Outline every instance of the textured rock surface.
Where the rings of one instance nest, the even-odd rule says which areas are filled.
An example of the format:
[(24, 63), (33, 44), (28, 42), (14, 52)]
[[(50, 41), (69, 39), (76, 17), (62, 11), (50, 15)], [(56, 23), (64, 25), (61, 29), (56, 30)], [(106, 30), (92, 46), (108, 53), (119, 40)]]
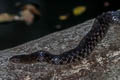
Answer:
[(89, 57), (84, 59), (78, 63), (72, 63), (68, 65), (52, 65), (47, 63), (43, 63), (25, 64), (14, 64), (9, 62), (8, 59), (12, 56), (18, 54), (28, 54), (32, 52), (34, 52), (38, 50), (46, 50), (54, 54), (60, 54), (63, 52), (73, 48), (77, 45), (85, 34), (90, 30), (91, 26), (93, 23), (94, 19), (87, 21), (84, 23), (73, 27), (66, 30), (54, 33), (39, 39), (35, 40), (13, 48), (1, 51), (0, 52), (0, 80), (120, 80), (120, 26), (111, 26), (106, 36), (102, 41), (102, 42), (98, 44), (92, 53)]

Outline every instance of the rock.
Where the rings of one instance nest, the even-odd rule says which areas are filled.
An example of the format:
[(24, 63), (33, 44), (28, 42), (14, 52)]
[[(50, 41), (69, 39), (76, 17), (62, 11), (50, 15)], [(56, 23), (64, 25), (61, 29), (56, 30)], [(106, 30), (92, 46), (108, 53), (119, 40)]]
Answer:
[(120, 26), (111, 26), (105, 38), (99, 43), (91, 54), (91, 55), (77, 63), (73, 63), (66, 65), (55, 65), (49, 64), (45, 62), (41, 63), (25, 64), (19, 64), (11, 63), (9, 62), (9, 58), (14, 55), (25, 54), (29, 54), (38, 50), (45, 50), (50, 52), (54, 54), (60, 54), (65, 51), (69, 50), (77, 46), (77, 45), (80, 41), (87, 33), (90, 30), (93, 23), (94, 19), (93, 19), (65, 30), (53, 33), (39, 39), (31, 41), (16, 47), (9, 49), (1, 51), (0, 52), (0, 80), (120, 80)]

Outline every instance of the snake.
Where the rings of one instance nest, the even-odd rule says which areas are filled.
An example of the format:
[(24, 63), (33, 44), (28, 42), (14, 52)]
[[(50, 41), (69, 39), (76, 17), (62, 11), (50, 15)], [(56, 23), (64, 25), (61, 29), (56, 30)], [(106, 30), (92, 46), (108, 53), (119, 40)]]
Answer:
[(105, 12), (95, 18), (95, 19), (92, 26), (91, 27), (90, 31), (88, 31), (88, 33), (84, 36), (76, 47), (60, 54), (59, 55), (51, 54), (51, 53), (47, 51), (41, 50), (28, 54), (15, 55), (11, 57), (10, 57), (9, 61), (15, 63), (26, 63), (41, 62), (45, 62), (49, 64), (58, 65), (65, 65), (67, 64), (76, 62), (81, 60), (89, 56), (97, 45), (106, 35), (106, 34), (108, 31), (110, 27), (111, 26), (115, 25), (119, 25), (120, 27), (120, 11), (107, 11), (109, 12)]

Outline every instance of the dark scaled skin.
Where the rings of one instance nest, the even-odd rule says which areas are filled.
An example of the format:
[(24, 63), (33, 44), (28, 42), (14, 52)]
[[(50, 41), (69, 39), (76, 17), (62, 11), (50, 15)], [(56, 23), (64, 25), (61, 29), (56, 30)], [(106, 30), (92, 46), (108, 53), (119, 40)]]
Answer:
[(17, 55), (10, 58), (10, 62), (17, 63), (26, 63), (41, 62), (47, 62), (51, 64), (59, 65), (66, 64), (74, 62), (79, 61), (83, 58), (85, 58), (91, 53), (92, 53), (93, 50), (97, 44), (99, 42), (103, 39), (108, 30), (111, 25), (120, 25), (120, 11), (111, 11), (104, 13), (96, 18), (93, 25), (91, 29), (86, 35), (80, 42), (77, 47), (73, 49), (63, 53), (59, 55), (54, 55), (46, 51), (42, 51), (42, 50), (35, 52), (31, 54), (25, 55)]

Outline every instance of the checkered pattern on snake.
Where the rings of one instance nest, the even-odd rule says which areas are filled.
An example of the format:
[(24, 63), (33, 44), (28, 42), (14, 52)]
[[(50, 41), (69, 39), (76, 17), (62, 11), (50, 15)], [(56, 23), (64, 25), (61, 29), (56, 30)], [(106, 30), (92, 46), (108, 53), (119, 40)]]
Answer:
[(97, 44), (99, 42), (103, 39), (106, 34), (108, 30), (111, 25), (120, 25), (120, 11), (110, 11), (105, 13), (104, 13), (97, 17), (94, 22), (91, 29), (83, 38), (78, 45), (78, 46), (73, 49), (70, 50), (63, 53), (59, 55), (54, 55), (46, 51), (41, 50), (27, 55), (16, 55), (10, 58), (10, 61), (14, 63), (24, 63), (39, 62), (47, 62), (51, 64), (59, 65), (66, 64), (73, 62), (79, 61), (84, 58), (85, 58), (90, 55)]

